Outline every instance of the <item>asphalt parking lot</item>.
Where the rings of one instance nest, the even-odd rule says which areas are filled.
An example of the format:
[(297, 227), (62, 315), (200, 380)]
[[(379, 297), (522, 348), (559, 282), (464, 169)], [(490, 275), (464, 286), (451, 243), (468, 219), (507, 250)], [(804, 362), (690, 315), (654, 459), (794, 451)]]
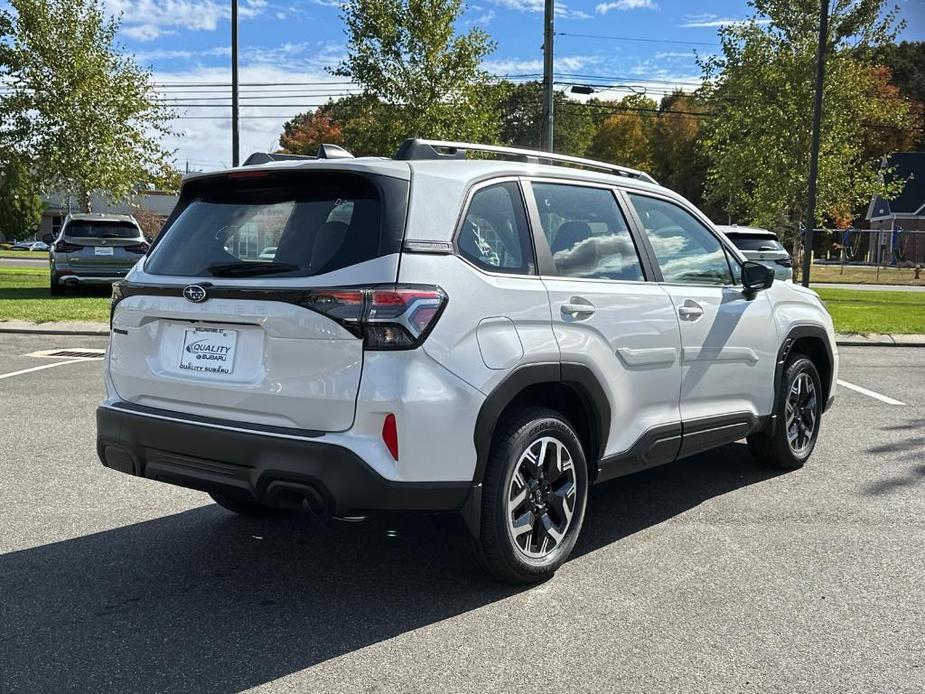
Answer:
[(98, 359), (24, 371), (63, 360), (22, 356), (41, 349), (105, 346), (100, 338), (2, 334), (0, 343), (0, 692), (226, 692), (252, 689), (263, 692), (923, 692), (925, 677), (925, 349), (843, 347), (841, 379), (904, 404), (898, 406), (841, 386), (811, 462), (802, 470), (781, 475), (756, 466), (743, 443), (596, 487), (576, 556), (548, 583), (528, 590), (493, 584), (471, 568), (458, 543), (421, 517), (383, 517), (362, 523), (246, 520), (221, 510), (203, 494), (125, 476), (101, 467), (95, 455), (94, 409), (102, 394)]

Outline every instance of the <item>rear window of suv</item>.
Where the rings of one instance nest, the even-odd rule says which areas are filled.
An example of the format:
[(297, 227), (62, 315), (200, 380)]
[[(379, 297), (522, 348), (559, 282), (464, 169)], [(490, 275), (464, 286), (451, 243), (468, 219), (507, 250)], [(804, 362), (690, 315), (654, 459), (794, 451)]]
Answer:
[(729, 240), (739, 249), (747, 251), (778, 251), (785, 250), (782, 244), (775, 238), (770, 236), (754, 234), (751, 235), (736, 233), (728, 235)]
[(126, 238), (135, 239), (141, 237), (141, 232), (138, 227), (128, 222), (89, 220), (73, 220), (65, 227), (64, 235), (73, 238)]
[(364, 176), (329, 171), (322, 174), (246, 176), (195, 181), (184, 194), (179, 213), (163, 233), (145, 266), (147, 273), (180, 276), (309, 276), (327, 273), (379, 257), (384, 205), (377, 187)]

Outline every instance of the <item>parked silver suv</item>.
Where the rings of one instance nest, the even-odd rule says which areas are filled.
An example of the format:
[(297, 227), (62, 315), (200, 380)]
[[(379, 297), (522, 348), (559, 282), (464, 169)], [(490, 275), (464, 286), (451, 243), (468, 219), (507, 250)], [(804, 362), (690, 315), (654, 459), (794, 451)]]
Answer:
[(732, 225), (718, 225), (717, 229), (723, 233), (736, 246), (746, 259), (760, 263), (774, 270), (775, 279), (786, 280), (792, 280), (792, 262), (789, 254), (773, 232), (762, 228)]
[[(758, 461), (787, 469), (801, 468), (814, 449), (823, 412), (832, 401), (839, 364), (832, 322), (817, 294), (794, 283), (774, 282), (770, 268), (746, 260), (696, 207), (637, 170), (547, 153), (477, 144), (408, 140), (393, 159), (340, 157), (281, 161), (186, 177), (177, 206), (148, 253), (113, 290), (110, 342), (105, 365), (106, 398), (97, 411), (99, 458), (114, 471), (206, 491), (218, 504), (239, 514), (272, 515), (294, 507), (339, 516), (386, 510), (460, 513), (477, 561), (503, 580), (525, 583), (546, 579), (570, 556), (581, 530), (589, 486), (745, 439)], [(509, 160), (467, 159), (466, 152), (497, 155)]]
[(123, 279), (128, 272), (147, 251), (149, 246), (136, 220), (129, 215), (90, 213), (70, 214), (66, 219), (59, 235), (52, 245), (50, 253), (50, 294), (61, 295), (67, 287), (108, 284)]

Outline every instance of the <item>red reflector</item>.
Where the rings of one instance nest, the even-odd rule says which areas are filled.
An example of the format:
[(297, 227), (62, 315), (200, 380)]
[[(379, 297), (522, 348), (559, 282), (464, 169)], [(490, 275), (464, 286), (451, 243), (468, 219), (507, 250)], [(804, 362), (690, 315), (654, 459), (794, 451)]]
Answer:
[(398, 461), (399, 457), (397, 427), (395, 415), (390, 413), (385, 416), (382, 431), (382, 439), (394, 460)]

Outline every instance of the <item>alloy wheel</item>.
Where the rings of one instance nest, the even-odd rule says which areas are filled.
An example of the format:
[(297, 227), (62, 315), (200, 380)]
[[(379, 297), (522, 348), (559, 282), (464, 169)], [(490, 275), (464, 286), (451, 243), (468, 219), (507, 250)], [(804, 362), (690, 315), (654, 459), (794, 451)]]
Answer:
[(541, 559), (547, 556), (561, 544), (571, 525), (577, 502), (576, 478), (572, 458), (566, 446), (556, 438), (545, 436), (533, 441), (521, 455), (515, 467), (510, 484), (506, 508), (509, 530), (514, 543), (523, 554), (534, 559)]
[(804, 371), (799, 373), (792, 383), (787, 397), (785, 417), (787, 437), (790, 448), (794, 455), (803, 456), (812, 444), (817, 421), (817, 401), (815, 385), (809, 373)]

